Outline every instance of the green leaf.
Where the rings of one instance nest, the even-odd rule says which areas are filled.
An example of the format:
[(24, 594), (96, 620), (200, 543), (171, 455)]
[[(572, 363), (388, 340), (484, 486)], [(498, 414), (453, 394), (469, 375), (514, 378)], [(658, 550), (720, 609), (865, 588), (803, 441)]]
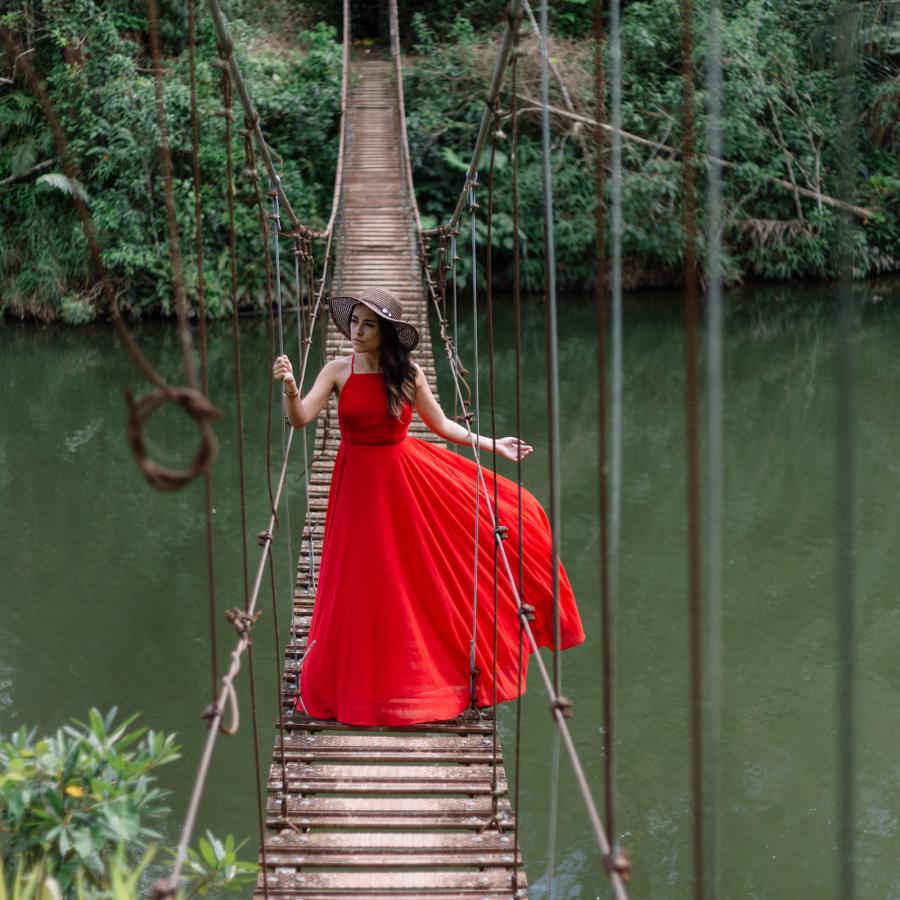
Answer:
[(90, 204), (90, 199), (88, 194), (81, 184), (74, 179), (70, 179), (62, 173), (47, 173), (38, 177), (35, 182), (36, 190), (53, 189), (60, 191), (70, 196), (78, 196), (85, 204)]

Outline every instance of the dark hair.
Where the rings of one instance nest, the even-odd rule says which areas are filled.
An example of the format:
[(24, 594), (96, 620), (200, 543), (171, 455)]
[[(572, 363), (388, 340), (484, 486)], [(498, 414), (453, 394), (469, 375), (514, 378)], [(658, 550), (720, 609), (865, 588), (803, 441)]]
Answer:
[(382, 340), (380, 352), (380, 360), (387, 392), (387, 401), (389, 413), (393, 416), (399, 418), (403, 410), (403, 401), (407, 400), (412, 406), (415, 402), (416, 390), (416, 374), (410, 359), (410, 352), (400, 341), (395, 327), (378, 315), (378, 320)]

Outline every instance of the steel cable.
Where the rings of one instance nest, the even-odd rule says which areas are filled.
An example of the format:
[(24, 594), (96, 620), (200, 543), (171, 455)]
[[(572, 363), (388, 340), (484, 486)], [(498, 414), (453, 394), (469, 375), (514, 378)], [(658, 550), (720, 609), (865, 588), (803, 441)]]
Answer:
[(690, 628), (690, 709), (692, 774), (694, 896), (699, 900), (707, 898), (703, 775), (704, 769), (703, 746), (703, 612), (702, 608), (700, 528), (699, 391), (699, 301), (698, 297), (694, 98), (693, 31), (693, 0), (681, 0), (682, 128), (682, 185), (684, 237), (683, 254), (685, 344), (685, 381), (688, 535), (689, 618)]
[[(608, 423), (607, 342), (608, 302), (609, 282), (607, 276), (605, 174), (605, 136), (603, 128), (595, 127), (594, 133), (595, 207), (595, 294), (597, 337), (598, 498), (600, 550), (598, 571), (601, 598), (602, 684), (602, 702), (603, 738), (601, 746), (604, 777), (606, 824), (614, 854), (618, 852), (616, 769), (616, 732), (615, 723), (616, 703), (616, 607), (610, 585), (609, 562), (609, 482), (607, 466)], [(594, 0), (593, 20), (595, 117), (600, 123), (605, 115), (605, 73), (603, 65), (603, 0)]]
[[(543, 0), (540, 7), (540, 78), (543, 107), (542, 122), (542, 162), (546, 315), (547, 398), (549, 458), (551, 553), (550, 561), (553, 609), (553, 674), (554, 692), (557, 698), (562, 696), (560, 584), (559, 569), (560, 565), (561, 487), (559, 405), (560, 401), (558, 369), (554, 210), (551, 170), (550, 126), (549, 122), (548, 33), (547, 2)], [(554, 736), (551, 772), (549, 856), (548, 870), (550, 898), (554, 898), (554, 885), (559, 776), (559, 731)]]
[(707, 146), (709, 157), (707, 190), (706, 281), (707, 420), (706, 525), (706, 589), (703, 608), (705, 623), (703, 661), (705, 685), (703, 752), (705, 764), (704, 788), (706, 831), (706, 881), (708, 897), (719, 897), (718, 872), (718, 838), (717, 817), (719, 786), (719, 770), (718, 759), (721, 719), (720, 683), (722, 578), (723, 404), (723, 329), (721, 247), (723, 210), (721, 165), (716, 161), (721, 155), (722, 55), (722, 19), (721, 0), (711, 0), (709, 14), (707, 63)]
[[(194, 243), (197, 279), (198, 323), (201, 386), (204, 396), (209, 397), (208, 357), (203, 242), (201, 176), (199, 152), (200, 148), (200, 127), (197, 101), (195, 0), (188, 0), (188, 45), (191, 106), (191, 152), (194, 205), (195, 238)], [(209, 611), (211, 702), (215, 701), (218, 677), (217, 628), (217, 613), (213, 521), (212, 517), (213, 499), (211, 470), (207, 467), (203, 472), (204, 488), (204, 509), (206, 529), (206, 546)]]
[[(515, 329), (515, 433), (517, 440), (522, 438), (522, 344), (520, 247), (519, 222), (518, 146), (519, 142), (518, 116), (516, 116), (518, 67), (520, 54), (517, 38), (511, 57), (511, 90), (512, 128), (510, 161), (513, 240), (513, 286)], [(519, 880), (519, 833), (521, 825), (521, 812), (520, 797), (522, 710), (524, 693), (522, 681), (524, 640), (524, 619), (518, 618), (517, 685), (515, 739), (515, 767), (514, 772), (515, 788), (514, 809), (516, 817), (516, 827), (514, 831), (514, 892), (516, 896), (524, 893), (524, 884), (520, 889)], [(516, 463), (516, 500), (518, 569), (517, 573), (519, 593), (524, 603), (523, 553), (522, 458), (517, 458)]]

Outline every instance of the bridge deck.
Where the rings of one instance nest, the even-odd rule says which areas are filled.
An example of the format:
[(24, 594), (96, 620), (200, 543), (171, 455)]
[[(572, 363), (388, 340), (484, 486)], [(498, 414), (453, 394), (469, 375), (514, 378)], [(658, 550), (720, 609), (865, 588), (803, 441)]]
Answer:
[[(267, 890), (270, 895), (311, 898), (392, 896), (508, 898), (514, 896), (514, 819), (507, 795), (499, 801), (505, 829), (479, 831), (490, 821), (493, 724), (490, 715), (478, 722), (458, 720), (397, 728), (364, 728), (295, 716), (286, 723), (287, 821), (282, 819), (281, 741), (276, 738), (268, 784), (267, 833), (265, 848)], [(355, 63), (349, 104), (342, 225), (338, 236), (335, 293), (351, 293), (369, 286), (383, 286), (398, 295), (423, 337), (416, 355), (437, 395), (425, 297), (420, 280), (411, 213), (404, 195), (396, 92), (390, 63), (366, 60)], [(316, 446), (325, 450), (313, 463), (310, 474), (311, 536), (317, 567), (329, 485), (339, 434), (334, 400), (319, 418)], [(283, 684), (286, 715), (295, 683), (298, 655), (304, 651), (315, 597), (308, 587), (308, 561), (301, 556), (294, 599), (291, 645), (287, 648)], [(328, 322), (327, 355), (350, 353), (350, 344)], [(409, 433), (426, 440), (437, 440), (416, 417)], [(519, 896), (524, 896), (524, 870), (519, 871)], [(262, 896), (264, 875), (260, 873), (256, 897)], [(310, 533), (304, 534), (304, 551), (308, 553)], [(506, 775), (502, 772), (500, 787), (506, 789)]]

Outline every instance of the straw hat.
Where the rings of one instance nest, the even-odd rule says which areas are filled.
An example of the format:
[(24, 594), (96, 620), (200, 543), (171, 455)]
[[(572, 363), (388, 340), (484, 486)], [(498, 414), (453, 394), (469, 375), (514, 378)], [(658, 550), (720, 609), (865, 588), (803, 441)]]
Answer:
[(340, 296), (328, 298), (329, 311), (336, 326), (345, 337), (350, 338), (350, 318), (353, 307), (358, 303), (363, 304), (394, 326), (401, 344), (410, 351), (419, 343), (419, 334), (415, 327), (403, 319), (402, 305), (395, 295), (388, 291), (380, 288), (367, 288), (357, 296)]

